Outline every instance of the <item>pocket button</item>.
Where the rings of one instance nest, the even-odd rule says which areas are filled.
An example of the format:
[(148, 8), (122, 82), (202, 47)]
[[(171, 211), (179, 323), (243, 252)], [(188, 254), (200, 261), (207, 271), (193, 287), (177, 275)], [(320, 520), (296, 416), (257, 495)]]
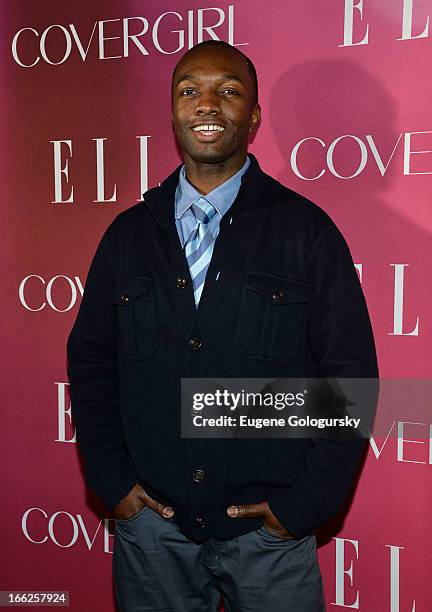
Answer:
[(279, 289), (277, 290), (275, 290), (272, 295), (272, 299), (275, 301), (279, 301), (281, 300), (283, 296), (283, 292)]
[(125, 304), (129, 303), (129, 295), (125, 293), (125, 294), (122, 295), (121, 298), (122, 303)]

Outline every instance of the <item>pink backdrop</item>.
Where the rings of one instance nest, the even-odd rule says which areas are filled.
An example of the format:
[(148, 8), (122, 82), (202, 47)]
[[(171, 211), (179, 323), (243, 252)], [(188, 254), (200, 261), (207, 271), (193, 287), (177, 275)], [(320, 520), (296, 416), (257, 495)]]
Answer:
[[(72, 611), (114, 610), (111, 582), (112, 523), (83, 482), (71, 421), (65, 354), (66, 339), (77, 312), (88, 267), (103, 231), (117, 214), (140, 199), (140, 191), (158, 184), (179, 162), (170, 121), (170, 75), (183, 50), (201, 39), (216, 36), (240, 46), (255, 62), (259, 77), (263, 122), (251, 149), (265, 170), (328, 211), (346, 236), (359, 272), (371, 314), (383, 378), (431, 378), (431, 231), (432, 117), (430, 97), (432, 66), (430, 4), (419, 0), (305, 0), (301, 3), (275, 0), (267, 5), (257, 0), (149, 2), (133, 0), (62, 3), (17, 1), (2, 3), (1, 56), (3, 86), (1, 163), (5, 301), (3, 315), (2, 528), (1, 590), (69, 590)], [(349, 608), (373, 612), (423, 612), (432, 610), (430, 580), (432, 418), (417, 413), (415, 396), (403, 416), (387, 416), (387, 431), (400, 431), (371, 441), (367, 460), (345, 523), (324, 540), (319, 551), (329, 609)]]

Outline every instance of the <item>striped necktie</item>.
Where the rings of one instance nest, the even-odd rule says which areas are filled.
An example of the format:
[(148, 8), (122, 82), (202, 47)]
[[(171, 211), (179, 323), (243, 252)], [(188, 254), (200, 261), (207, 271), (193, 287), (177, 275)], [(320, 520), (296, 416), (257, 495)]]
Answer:
[(209, 266), (212, 255), (214, 244), (214, 238), (209, 226), (211, 220), (215, 214), (216, 210), (213, 205), (203, 198), (201, 198), (190, 207), (196, 219), (197, 225), (191, 233), (187, 241), (184, 246), (185, 253), (189, 268), (193, 284), (195, 304), (198, 305), (204, 285), (206, 273)]

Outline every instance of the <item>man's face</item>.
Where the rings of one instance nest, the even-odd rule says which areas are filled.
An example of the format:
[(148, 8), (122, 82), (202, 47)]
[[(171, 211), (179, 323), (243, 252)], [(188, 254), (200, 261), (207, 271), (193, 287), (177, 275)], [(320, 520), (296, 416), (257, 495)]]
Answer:
[(180, 61), (175, 72), (173, 83), (172, 117), (177, 140), (184, 154), (198, 163), (219, 163), (233, 158), (241, 160), (246, 155), (249, 135), (256, 127), (260, 114), (260, 108), (254, 99), (255, 93), (253, 79), (244, 60), (236, 52), (229, 49), (205, 47), (190, 53)]

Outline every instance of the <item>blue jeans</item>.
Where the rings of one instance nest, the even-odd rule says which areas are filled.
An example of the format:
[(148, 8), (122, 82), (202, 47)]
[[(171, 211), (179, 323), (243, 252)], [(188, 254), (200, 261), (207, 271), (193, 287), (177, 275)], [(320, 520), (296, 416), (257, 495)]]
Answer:
[(282, 539), (272, 534), (263, 527), (238, 537), (227, 540), (212, 538), (198, 544), (183, 535), (174, 519), (165, 519), (147, 506), (130, 519), (116, 521), (116, 527), (113, 554), (113, 577), (118, 612), (152, 611), (179, 612), (216, 612), (222, 596), (226, 612), (289, 612), (323, 612), (325, 608), (321, 575), (317, 560), (315, 535), (298, 539)]

